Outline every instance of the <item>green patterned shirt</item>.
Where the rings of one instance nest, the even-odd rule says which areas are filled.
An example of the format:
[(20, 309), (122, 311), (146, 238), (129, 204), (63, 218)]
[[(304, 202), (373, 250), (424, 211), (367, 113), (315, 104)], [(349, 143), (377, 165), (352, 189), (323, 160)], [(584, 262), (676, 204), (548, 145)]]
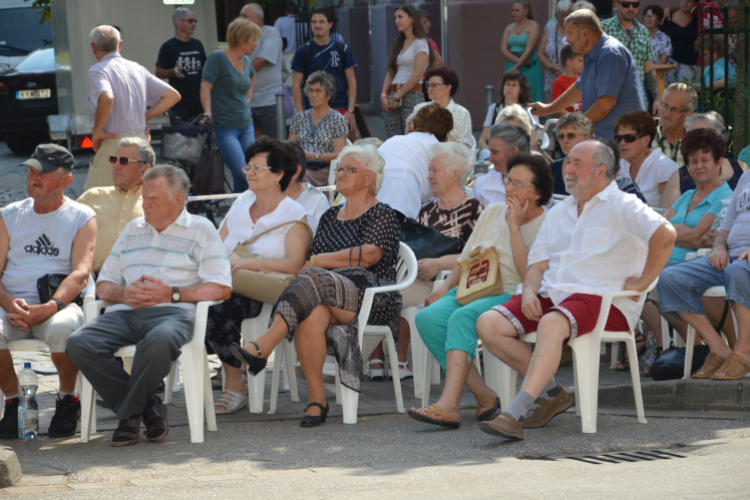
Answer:
[(683, 157), (681, 150), (681, 140), (678, 140), (676, 144), (672, 145), (667, 138), (662, 135), (661, 128), (657, 128), (657, 133), (652, 142), (652, 148), (661, 147), (662, 152), (678, 165), (678, 167), (686, 167), (687, 163)]
[(632, 54), (637, 66), (640, 81), (644, 83), (644, 74), (645, 62), (653, 60), (654, 54), (649, 33), (647, 28), (635, 19), (633, 19), (634, 30), (632, 36), (632, 41), (629, 42), (626, 34), (620, 23), (619, 17), (616, 13), (613, 17), (605, 20), (601, 22), (601, 26), (604, 32), (620, 41)]

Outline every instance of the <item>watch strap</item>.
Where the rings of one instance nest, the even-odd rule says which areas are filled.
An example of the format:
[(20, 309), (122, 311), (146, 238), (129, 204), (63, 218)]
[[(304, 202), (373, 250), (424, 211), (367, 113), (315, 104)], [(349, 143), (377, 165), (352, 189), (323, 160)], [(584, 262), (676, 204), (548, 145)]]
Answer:
[(58, 309), (58, 312), (64, 308), (64, 306), (63, 302), (58, 299), (54, 298), (53, 298), (49, 300), (53, 302), (57, 305)]
[(176, 295), (180, 296), (179, 287), (175, 286), (170, 287), (172, 288), (171, 302), (179, 302), (179, 299), (175, 300), (175, 295)]

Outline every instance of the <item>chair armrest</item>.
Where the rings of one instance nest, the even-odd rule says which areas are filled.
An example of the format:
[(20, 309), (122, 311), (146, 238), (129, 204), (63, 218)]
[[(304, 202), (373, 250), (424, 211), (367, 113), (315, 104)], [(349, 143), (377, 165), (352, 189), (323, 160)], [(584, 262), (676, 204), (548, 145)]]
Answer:
[(703, 249), (698, 249), (696, 253), (697, 253), (697, 257), (706, 256), (711, 254), (712, 250), (713, 249), (705, 248), (701, 248)]
[(653, 290), (656, 286), (658, 282), (658, 278), (652, 282), (646, 290), (642, 292), (638, 292), (633, 290), (625, 290), (616, 292), (612, 292), (605, 294), (612, 298), (627, 297), (636, 296), (646, 294)]
[(112, 305), (113, 304), (106, 301), (99, 299), (101, 300), (90, 300), (84, 303), (84, 314), (85, 324), (91, 321), (100, 315), (100, 311)]
[(209, 307), (215, 305), (222, 303), (224, 301), (201, 301), (196, 304), (195, 321), (194, 325), (193, 338), (191, 339), (191, 343), (203, 344), (205, 340), (207, 321)]

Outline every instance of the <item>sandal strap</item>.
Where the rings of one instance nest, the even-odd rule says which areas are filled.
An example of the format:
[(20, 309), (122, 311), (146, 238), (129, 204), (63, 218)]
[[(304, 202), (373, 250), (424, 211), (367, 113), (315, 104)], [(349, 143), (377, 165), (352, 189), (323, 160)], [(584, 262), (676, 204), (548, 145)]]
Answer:
[(214, 404), (217, 406), (222, 406), (227, 409), (230, 407), (226, 405), (233, 405), (238, 404), (247, 396), (230, 390), (225, 390), (217, 400)]
[(307, 405), (306, 410), (313, 406), (319, 407), (322, 410), (320, 411), (324, 411), (327, 409), (320, 403), (317, 402), (313, 402)]
[(368, 362), (368, 367), (374, 364), (383, 364), (385, 367), (385, 363), (384, 360), (377, 359), (373, 359)]
[(263, 357), (260, 349), (258, 344), (254, 341), (249, 341), (250, 345), (251, 344), (256, 348), (257, 352), (257, 353), (256, 357), (261, 358)]
[(716, 370), (716, 372), (727, 373), (731, 377), (740, 376), (738, 375), (747, 373), (750, 368), (750, 363), (739, 355), (732, 353), (727, 357), (725, 362)]
[(409, 365), (408, 361), (400, 362), (399, 360), (397, 363), (400, 369), (406, 369), (407, 365), (408, 367)]
[(439, 405), (435, 404), (426, 407), (425, 410), (427, 411), (428, 415), (432, 417), (431, 415), (436, 415), (441, 417), (443, 421), (454, 421), (450, 417), (445, 409)]
[(490, 394), (482, 394), (477, 400), (477, 409), (478, 411), (484, 408), (490, 408), (494, 406), (497, 397), (494, 397)]

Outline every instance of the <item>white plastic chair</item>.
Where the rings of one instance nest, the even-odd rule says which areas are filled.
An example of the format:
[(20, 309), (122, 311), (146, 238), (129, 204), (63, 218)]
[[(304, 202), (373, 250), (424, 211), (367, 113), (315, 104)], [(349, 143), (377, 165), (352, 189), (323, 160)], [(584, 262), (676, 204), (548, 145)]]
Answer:
[(475, 138), (472, 133), (471, 138), (472, 144), (470, 148), (471, 156), (472, 159), (475, 163), (477, 160), (477, 156), (479, 152), (477, 148), (477, 143), (476, 138)]
[[(195, 321), (192, 340), (181, 348), (182, 352), (177, 361), (182, 365), (186, 403), (192, 444), (204, 442), (203, 414), (205, 410), (205, 419), (209, 431), (217, 431), (216, 421), (205, 341), (208, 307), (221, 303), (221, 301), (203, 301), (196, 304)], [(93, 387), (84, 377), (81, 394), (82, 415), (81, 420), (81, 443), (88, 442), (90, 435), (96, 433), (95, 395)], [(101, 299), (87, 304), (85, 312), (86, 322), (90, 322), (111, 304)], [(114, 356), (132, 360), (136, 353), (136, 345), (122, 347), (114, 353)], [(167, 390), (172, 385), (168, 379)]]
[[(392, 333), (388, 326), (367, 325), (375, 294), (402, 290), (407, 288), (415, 281), (417, 273), (417, 261), (415, 255), (407, 245), (400, 243), (399, 252), (399, 258), (396, 265), (397, 275), (395, 284), (378, 287), (372, 287), (365, 290), (362, 304), (358, 317), (359, 324), (358, 335), (358, 341), (362, 354), (363, 360), (367, 360), (377, 344), (385, 340), (388, 351), (392, 373), (398, 374), (398, 360)], [(343, 404), (344, 424), (357, 424), (358, 393), (341, 384), (337, 365), (336, 374), (336, 396), (337, 404)], [(393, 381), (396, 400), (399, 413), (405, 413), (399, 376), (394, 376)], [(364, 336), (376, 341), (368, 344), (368, 349), (363, 348)]]
[[(338, 165), (338, 160), (332, 160), (330, 164), (329, 174), (328, 179), (328, 186), (334, 186), (336, 183), (335, 179), (336, 175), (336, 169)], [(333, 206), (335, 198), (335, 191), (330, 191), (327, 193), (329, 204), (329, 206)]]
[[(574, 359), (574, 370), (576, 413), (582, 419), (582, 433), (596, 433), (600, 355), (600, 343), (625, 342), (630, 359), (637, 359), (635, 337), (633, 331), (621, 332), (603, 331), (608, 318), (612, 299), (619, 297), (630, 297), (642, 294), (631, 291), (620, 291), (603, 294), (598, 320), (593, 331), (572, 340), (567, 344), (573, 349)], [(489, 350), (485, 350), (484, 359), (487, 384), (497, 392), (504, 410), (516, 398), (517, 373), (494, 356)], [(631, 363), (630, 369), (638, 420), (642, 424), (646, 424), (640, 381), (639, 367), (637, 363)], [(524, 336), (521, 340), (528, 343), (535, 343), (538, 335), (534, 332)], [(656, 285), (658, 278), (649, 287), (644, 294), (652, 290)]]

